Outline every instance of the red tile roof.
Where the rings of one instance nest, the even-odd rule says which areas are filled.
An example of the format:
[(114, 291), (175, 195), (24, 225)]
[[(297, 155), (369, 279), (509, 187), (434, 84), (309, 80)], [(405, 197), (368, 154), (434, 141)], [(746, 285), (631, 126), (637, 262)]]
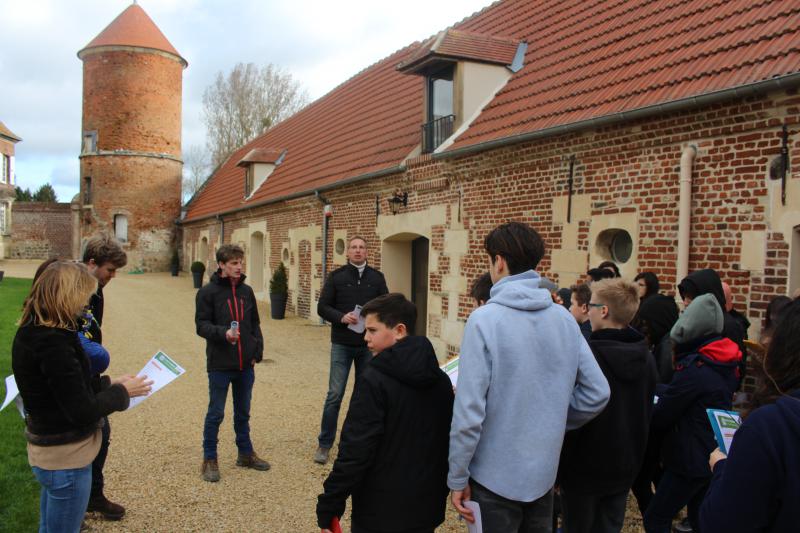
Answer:
[(277, 163), (285, 152), (285, 150), (279, 149), (259, 148), (255, 148), (247, 153), (236, 165), (240, 167), (245, 167), (253, 163), (266, 163), (273, 164)]
[(98, 35), (78, 53), (79, 57), (86, 50), (93, 48), (107, 46), (129, 46), (153, 49), (169, 53), (178, 57), (185, 63), (185, 61), (139, 4), (132, 4), (119, 15)]
[[(800, 72), (800, 3), (776, 0), (551, 0), (547, 1), (501, 0), (454, 26), (456, 30), (473, 35), (492, 35), (529, 43), (523, 68), (516, 72), (448, 151), (699, 96)], [(422, 46), (418, 42), (372, 66), (232, 155), (189, 207), (187, 219), (194, 219), (295, 193), (306, 192), (353, 177), (396, 167), (420, 144), (424, 82), (420, 77), (400, 74), (393, 66), (412, 59)], [(288, 156), (251, 200), (244, 204), (244, 171), (234, 165), (254, 147), (286, 147)]]
[(4, 137), (10, 140), (15, 144), (23, 139), (20, 138), (12, 132), (0, 121), (0, 136)]
[(398, 67), (402, 71), (406, 72), (418, 70), (419, 66), (435, 58), (463, 59), (503, 65), (510, 65), (515, 57), (519, 43), (518, 39), (475, 33), (452, 29), (448, 29), (426, 40), (409, 59)]

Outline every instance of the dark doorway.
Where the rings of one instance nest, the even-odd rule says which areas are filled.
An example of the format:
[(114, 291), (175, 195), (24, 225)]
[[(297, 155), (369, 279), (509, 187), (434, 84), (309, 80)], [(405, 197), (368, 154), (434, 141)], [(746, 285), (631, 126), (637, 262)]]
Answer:
[(411, 298), (417, 309), (417, 320), (414, 334), (419, 335), (426, 335), (427, 323), (428, 270), (429, 248), (429, 239), (424, 237), (420, 237), (412, 241)]

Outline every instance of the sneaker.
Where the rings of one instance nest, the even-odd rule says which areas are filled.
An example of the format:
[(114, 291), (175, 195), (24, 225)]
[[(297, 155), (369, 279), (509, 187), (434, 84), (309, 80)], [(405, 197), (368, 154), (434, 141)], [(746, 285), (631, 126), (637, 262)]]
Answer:
[(202, 477), (204, 481), (211, 482), (215, 482), (219, 481), (220, 477), (217, 460), (215, 459), (204, 459), (202, 466)]
[(248, 455), (239, 454), (236, 463), (237, 466), (243, 467), (250, 468), (261, 471), (266, 471), (270, 469), (270, 464), (266, 461), (258, 457), (255, 452)]
[(318, 447), (315, 453), (313, 458), (314, 462), (321, 464), (326, 464), (329, 458), (330, 448)]
[(88, 503), (87, 512), (99, 512), (104, 519), (112, 521), (117, 521), (122, 519), (125, 514), (125, 508), (122, 506), (109, 500), (102, 494), (97, 496), (91, 497)]

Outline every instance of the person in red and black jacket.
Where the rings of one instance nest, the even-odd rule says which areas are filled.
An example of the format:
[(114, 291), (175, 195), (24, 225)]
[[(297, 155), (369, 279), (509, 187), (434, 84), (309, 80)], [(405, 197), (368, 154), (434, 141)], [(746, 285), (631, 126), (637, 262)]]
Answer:
[(207, 370), (209, 379), (209, 405), (204, 427), (202, 476), (205, 481), (216, 482), (220, 478), (217, 460), (217, 447), (219, 427), (224, 417), (224, 408), (229, 385), (232, 390), (236, 443), (239, 453), (236, 465), (264, 471), (271, 467), (268, 462), (258, 457), (253, 448), (249, 433), (249, 418), (252, 389), (254, 381), (254, 365), (263, 359), (263, 341), (255, 296), (252, 288), (244, 283), (245, 277), (242, 271), (243, 250), (237, 245), (223, 245), (217, 250), (216, 257), (219, 268), (212, 276), (210, 282), (197, 292), (195, 321), (197, 334), (206, 339)]

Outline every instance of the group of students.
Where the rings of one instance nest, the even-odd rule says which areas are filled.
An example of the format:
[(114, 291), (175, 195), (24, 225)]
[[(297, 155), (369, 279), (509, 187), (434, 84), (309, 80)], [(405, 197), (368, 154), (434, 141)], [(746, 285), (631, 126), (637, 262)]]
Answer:
[[(647, 532), (670, 531), (673, 518), (685, 505), (694, 531), (792, 531), (800, 521), (800, 362), (800, 302), (790, 300), (771, 303), (767, 313), (767, 351), (755, 364), (758, 386), (726, 458), (717, 448), (705, 409), (730, 409), (743, 375), (742, 327), (727, 309), (725, 289), (713, 269), (694, 272), (678, 285), (686, 309), (679, 315), (670, 298), (659, 295), (655, 276), (640, 273), (634, 284), (612, 275), (570, 288), (569, 306), (558, 304), (535, 270), (546, 250), (539, 234), (527, 225), (513, 222), (496, 227), (484, 240), (490, 271), (472, 287), (478, 305), (465, 324), (456, 388), (440, 368), (433, 347), (426, 337), (413, 335), (417, 308), (401, 294), (391, 293), (375, 298), (362, 307), (367, 347), (373, 357), (356, 381), (336, 458), (317, 503), (317, 523), (324, 533), (333, 531), (351, 496), (353, 533), (431, 532), (444, 521), (447, 495), (460, 515), (473, 523), (478, 504), (484, 533), (552, 531), (555, 501), (559, 499), (565, 532), (621, 531), (630, 489), (637, 496)], [(131, 398), (148, 394), (152, 383), (144, 376), (103, 377), (109, 354), (101, 347), (102, 289), (120, 265), (104, 261), (114, 241), (101, 237), (88, 243), (85, 263), (52, 260), (40, 268), (25, 304), (12, 349), (12, 365), (25, 407), (29, 462), (42, 488), (40, 531), (78, 531), (87, 508), (114, 509), (102, 493), (101, 466), (99, 496), (92, 496), (94, 463), (108, 452), (108, 414), (126, 409)], [(235, 329), (208, 322), (206, 340), (245, 347), (238, 372), (258, 361), (264, 347), (256, 314), (247, 323), (246, 297)], [(219, 303), (210, 288), (198, 294), (198, 332), (204, 324), (202, 310), (237, 302), (239, 283), (220, 289)], [(218, 414), (211, 396), (205, 432), (204, 476), (215, 459)], [(241, 274), (241, 254), (235, 249), (220, 265), (220, 279)], [(262, 471), (270, 467), (252, 451), (252, 443), (236, 462)], [(672, 355), (667, 369), (658, 358), (667, 338)], [(249, 407), (249, 387), (244, 387), (235, 409)], [(238, 442), (246, 426), (234, 416)]]
[(475, 521), (473, 502), (478, 504), (484, 533), (552, 531), (556, 524), (553, 501), (559, 502), (564, 532), (621, 532), (631, 489), (639, 502), (646, 532), (670, 532), (674, 518), (686, 506), (693, 531), (792, 531), (800, 519), (800, 399), (800, 302), (782, 300), (767, 312), (767, 355), (755, 363), (758, 387), (727, 457), (717, 447), (706, 409), (730, 409), (743, 378), (744, 328), (730, 311), (730, 292), (713, 269), (694, 271), (677, 286), (686, 309), (680, 315), (674, 299), (660, 294), (656, 275), (642, 272), (632, 283), (618, 276), (589, 271), (591, 280), (572, 287), (563, 306), (535, 271), (545, 246), (533, 228), (514, 222), (497, 227), (484, 239), (491, 270), (476, 280), (471, 293), (478, 305), (467, 321), (460, 352), (458, 381), (453, 394), (426, 338), (412, 336), (416, 309), (402, 295), (390, 294), (373, 299), (361, 310), (367, 324), (365, 338), (374, 357), (357, 381), (343, 429), (339, 452), (317, 504), (318, 527), (330, 533), (352, 495), (352, 532), (430, 532), (443, 522), (448, 488), (454, 508), (468, 521)]

